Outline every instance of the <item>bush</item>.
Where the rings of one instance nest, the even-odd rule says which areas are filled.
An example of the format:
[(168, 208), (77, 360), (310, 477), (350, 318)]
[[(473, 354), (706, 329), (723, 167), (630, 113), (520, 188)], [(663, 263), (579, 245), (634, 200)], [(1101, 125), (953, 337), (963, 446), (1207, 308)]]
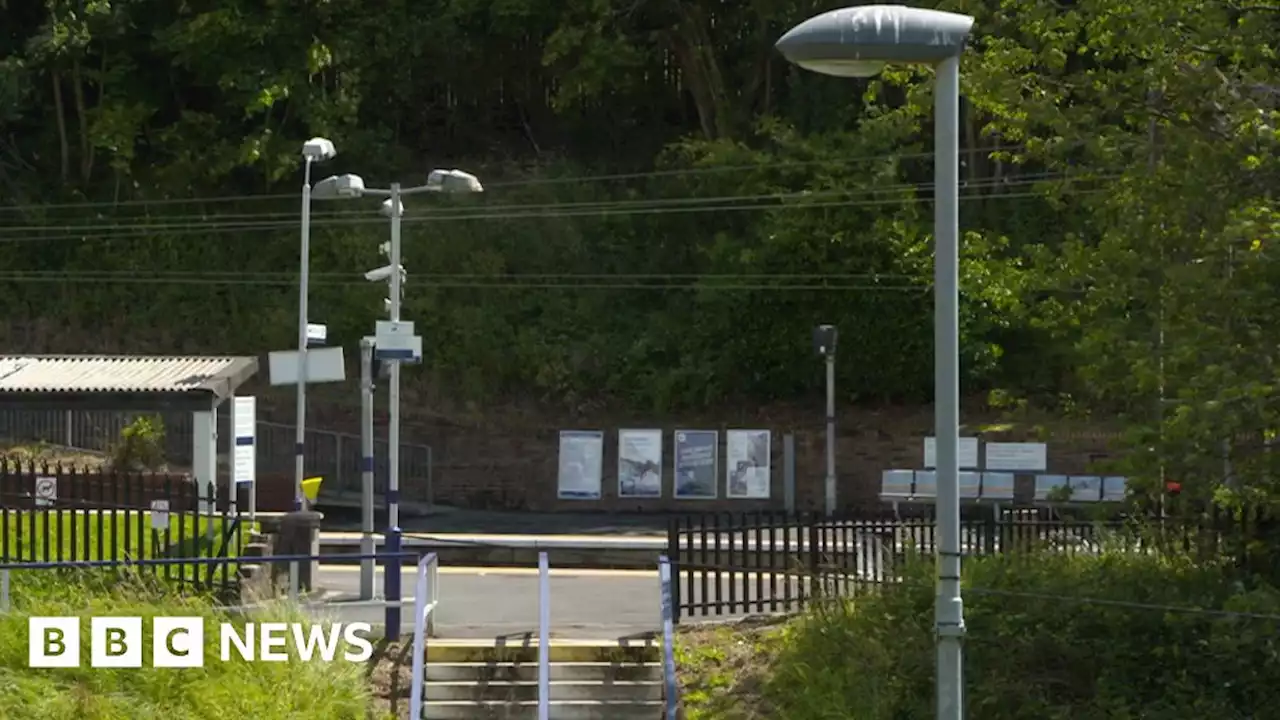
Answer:
[(160, 469), (164, 464), (164, 448), (165, 430), (162, 418), (158, 416), (139, 416), (122, 430), (120, 440), (112, 447), (110, 463), (112, 469), (131, 472)]
[[(1119, 553), (1094, 556), (1043, 555), (1033, 560), (992, 557), (968, 561), (965, 568), (967, 626), (965, 684), (968, 714), (980, 719), (1165, 720), (1280, 717), (1280, 593), (1269, 587), (1246, 588), (1223, 567), (1207, 567), (1173, 559)], [(781, 634), (761, 696), (774, 715), (792, 720), (851, 718), (862, 720), (923, 720), (934, 717), (933, 565), (911, 562), (905, 583), (852, 602), (829, 605), (788, 626)], [(1174, 607), (1210, 609), (1205, 612), (1173, 611)]]

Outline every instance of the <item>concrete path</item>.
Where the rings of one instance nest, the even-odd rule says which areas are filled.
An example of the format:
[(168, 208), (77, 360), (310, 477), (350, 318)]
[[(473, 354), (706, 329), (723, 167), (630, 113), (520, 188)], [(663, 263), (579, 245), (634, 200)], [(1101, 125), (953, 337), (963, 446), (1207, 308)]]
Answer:
[[(551, 615), (553, 636), (576, 639), (613, 639), (660, 632), (660, 588), (657, 571), (551, 570)], [(439, 608), (436, 618), (436, 636), (447, 638), (476, 639), (529, 633), (536, 637), (538, 630), (538, 579), (536, 569), (442, 567), (439, 573)], [(739, 605), (718, 615), (709, 609), (710, 617), (726, 618), (770, 611), (769, 599), (795, 598), (800, 591), (799, 580), (774, 579), (738, 573), (731, 580), (726, 573), (720, 578), (718, 598), (714, 577), (708, 580), (706, 599), (726, 602), (732, 597)], [(359, 602), (359, 567), (349, 566), (324, 566), (320, 570), (319, 587), (331, 602), (318, 611), (338, 621), (382, 624), (385, 612), (380, 604)], [(410, 569), (403, 574), (405, 608), (402, 612), (402, 632), (410, 632), (415, 576)], [(690, 588), (682, 587), (685, 603), (702, 604), (703, 591), (700, 579)], [(380, 595), (384, 580), (379, 567), (374, 583)], [(763, 600), (748, 606), (746, 600)]]

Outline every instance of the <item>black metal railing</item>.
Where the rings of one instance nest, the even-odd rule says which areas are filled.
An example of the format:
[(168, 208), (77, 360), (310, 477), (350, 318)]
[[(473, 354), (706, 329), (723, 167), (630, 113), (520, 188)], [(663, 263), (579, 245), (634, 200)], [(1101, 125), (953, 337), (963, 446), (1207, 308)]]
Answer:
[[(708, 513), (673, 518), (668, 529), (668, 555), (672, 568), (673, 611), (676, 622), (683, 616), (727, 616), (798, 611), (820, 596), (846, 596), (877, 585), (899, 581), (905, 562), (913, 555), (933, 555), (935, 548), (935, 524), (929, 512), (910, 518), (854, 513), (830, 516), (819, 513), (762, 512)], [(961, 553), (970, 556), (1038, 552), (1098, 554), (1105, 549), (1139, 553), (1162, 552), (1218, 559), (1229, 558), (1246, 573), (1274, 565), (1275, 554), (1260, 555), (1257, 541), (1264, 527), (1280, 541), (1273, 515), (1217, 512), (1194, 518), (1113, 518), (1101, 520), (1052, 518), (1036, 511), (994, 510), (961, 519)]]
[(88, 562), (133, 563), (145, 559), (168, 559), (173, 561), (151, 566), (157, 577), (186, 590), (215, 590), (230, 594), (238, 588), (238, 579), (230, 563), (194, 562), (198, 560), (239, 557), (248, 528), (243, 526), (234, 506), (203, 495), (190, 477), (158, 474), (83, 470), (45, 465), (21, 465), (0, 461), (0, 563), (65, 563)]

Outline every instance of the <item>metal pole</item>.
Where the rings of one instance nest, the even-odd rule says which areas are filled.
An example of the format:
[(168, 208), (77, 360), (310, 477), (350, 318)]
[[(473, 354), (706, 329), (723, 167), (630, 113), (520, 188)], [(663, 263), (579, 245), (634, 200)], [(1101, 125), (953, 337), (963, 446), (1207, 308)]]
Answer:
[(962, 639), (965, 633), (960, 582), (960, 517), (958, 463), (959, 425), (958, 292), (959, 56), (947, 59), (938, 64), (935, 95), (935, 411), (937, 506), (937, 589), (935, 615), (937, 638), (937, 720), (963, 720)]
[[(388, 512), (387, 551), (394, 553), (400, 552), (401, 542), (399, 523), (400, 401), (400, 362), (392, 360), (390, 370), (388, 452), (389, 475), (387, 496)], [(391, 216), (390, 259), (391, 272), (390, 319), (394, 322), (400, 321), (401, 303), (401, 187), (399, 183), (392, 183), (390, 189)], [(393, 616), (389, 605), (386, 620), (386, 633), (389, 638), (399, 637), (401, 615), (398, 602), (401, 598), (401, 564), (398, 558), (387, 563), (385, 571), (386, 600), (395, 603)]]
[(825, 493), (825, 509), (828, 516), (834, 515), (836, 508), (835, 432), (835, 355), (833, 350), (827, 353), (826, 362), (826, 386), (827, 396), (826, 419), (826, 470)]
[(304, 454), (305, 432), (307, 346), (309, 262), (311, 193), (311, 171), (312, 159), (307, 157), (304, 164), (304, 183), (302, 191), (300, 261), (298, 332), (298, 355), (296, 403), (295, 470), (295, 487), (294, 510), (302, 509), (302, 482), (304, 478)]
[(795, 509), (795, 435), (788, 432), (784, 437), (784, 506), (787, 513), (794, 513)]
[(538, 659), (538, 709), (537, 714), (539, 720), (550, 720), (550, 590), (548, 553), (539, 552), (539, 624)]
[(360, 343), (361, 359), (361, 467), (362, 489), (362, 523), (361, 554), (365, 556), (361, 561), (360, 588), (360, 599), (373, 600), (375, 583), (374, 504), (374, 447), (373, 424), (374, 388), (372, 367), (373, 343), (367, 338), (363, 338)]

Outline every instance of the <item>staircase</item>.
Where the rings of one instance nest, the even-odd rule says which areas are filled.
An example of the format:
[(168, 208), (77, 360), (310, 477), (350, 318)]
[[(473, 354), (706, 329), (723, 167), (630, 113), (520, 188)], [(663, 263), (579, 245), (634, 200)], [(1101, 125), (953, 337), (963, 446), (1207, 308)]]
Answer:
[[(624, 646), (617, 643), (556, 643), (552, 645), (550, 660), (550, 716), (552, 720), (660, 720), (663, 716), (663, 678), (660, 648), (656, 644)], [(429, 640), (425, 667), (424, 718), (435, 720), (459, 719), (478, 720), (521, 720), (537, 717), (538, 699), (537, 645), (511, 646), (443, 643)]]

